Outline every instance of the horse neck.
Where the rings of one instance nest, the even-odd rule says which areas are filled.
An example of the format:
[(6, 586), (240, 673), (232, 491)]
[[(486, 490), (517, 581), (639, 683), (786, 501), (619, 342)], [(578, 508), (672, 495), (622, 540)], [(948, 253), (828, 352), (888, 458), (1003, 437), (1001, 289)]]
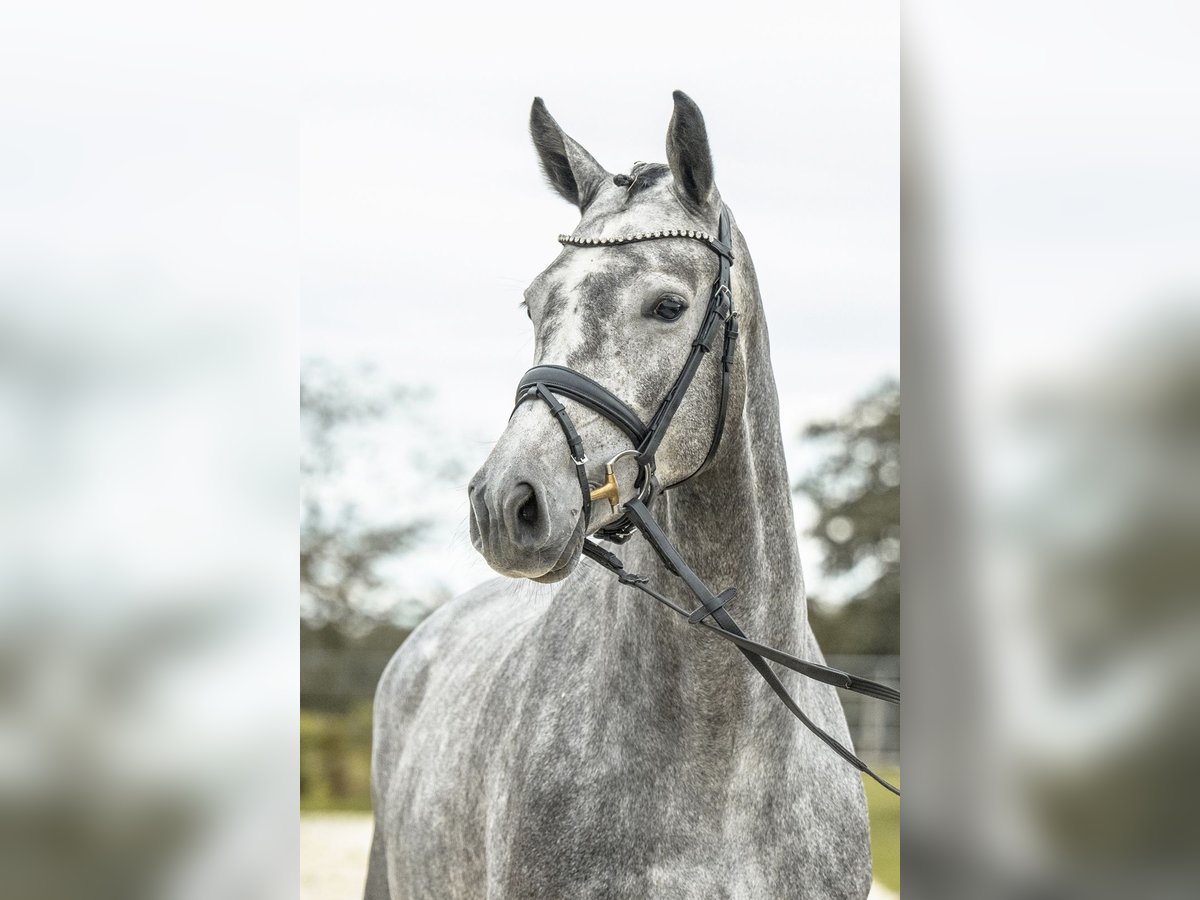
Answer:
[[(752, 638), (802, 654), (812, 653), (807, 630), (804, 593), (768, 343), (753, 268), (738, 234), (738, 262), (734, 272), (735, 298), (743, 315), (739, 351), (746, 377), (744, 400), (735, 389), (719, 450), (707, 470), (657, 499), (651, 510), (671, 541), (713, 593), (736, 586), (738, 593), (727, 609)], [(594, 693), (594, 684), (620, 685), (636, 679), (639, 710), (623, 718), (625, 742), (660, 740), (665, 733), (684, 751), (696, 741), (697, 759), (734, 751), (745, 736), (780, 727), (781, 718), (767, 714), (751, 687), (758, 676), (734, 648), (683, 624), (679, 618), (588, 562), (550, 608), (546, 632), (556, 660), (564, 645), (572, 648), (567, 656), (592, 671), (581, 683)], [(629, 571), (650, 577), (651, 584), (682, 608), (693, 609), (698, 603), (679, 579), (669, 575), (646, 540), (637, 534), (627, 545), (615, 548)], [(775, 746), (785, 753), (788, 744), (782, 739), (758, 741), (758, 753)], [(718, 365), (711, 356), (704, 366)]]
[[(766, 341), (761, 315), (743, 332), (747, 365), (746, 399), (739, 418), (731, 411), (717, 457), (704, 472), (661, 497), (653, 510), (668, 537), (713, 592), (736, 586), (739, 595), (730, 608), (748, 633), (785, 639), (802, 629), (806, 620), (803, 585), (779, 420), (778, 402)], [(635, 551), (638, 572), (662, 570), (651, 548), (639, 539)], [(690, 608), (696, 602), (676, 579), (665, 576), (674, 583), (675, 592)]]
[[(770, 359), (769, 344), (755, 273), (746, 246), (735, 226), (734, 238), (738, 261), (733, 272), (736, 306), (743, 312), (739, 351), (746, 375), (745, 394), (740, 410), (732, 405), (718, 452), (708, 469), (657, 499), (653, 511), (662, 528), (686, 560), (715, 594), (731, 586), (739, 591), (729, 610), (751, 635), (770, 642), (778, 640), (797, 648), (806, 629), (805, 598), (779, 419), (778, 398)], [(651, 547), (638, 536), (624, 550), (628, 570), (653, 576), (655, 586), (689, 609), (697, 603), (679, 580), (665, 573)], [(638, 627), (646, 627), (645, 615), (638, 615)], [(705, 365), (718, 363), (711, 357)]]

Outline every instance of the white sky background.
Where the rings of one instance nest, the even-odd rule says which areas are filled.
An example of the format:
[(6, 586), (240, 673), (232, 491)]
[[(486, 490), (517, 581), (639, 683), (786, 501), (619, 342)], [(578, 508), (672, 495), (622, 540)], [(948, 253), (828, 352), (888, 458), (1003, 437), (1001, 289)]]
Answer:
[[(1062, 797), (1060, 784), (1084, 785), (1114, 759), (1158, 751), (1180, 687), (1176, 648), (1196, 659), (1194, 630), (1183, 615), (1171, 622), (1147, 599), (1144, 616), (1135, 606), (1082, 681), (1064, 685), (1081, 627), (1095, 640), (1126, 577), (1121, 549), (1159, 525), (1142, 507), (1176, 472), (1157, 455), (1177, 434), (1125, 413), (1118, 390), (1111, 406), (1098, 402), (1096, 377), (1131, 386), (1163, 365), (1112, 351), (1140, 331), (1168, 323), (1167, 305), (1196, 307), (1200, 294), (1200, 6), (1176, 1), (984, 4), (921, 0), (904, 4), (905, 121), (912, 126), (935, 209), (935, 276), (950, 305), (946, 347), (953, 355), (953, 433), (917, 438), (946, 442), (967, 475), (955, 500), (964, 516), (906, 516), (905, 686), (919, 700), (905, 753), (913, 827), (955, 827), (955, 852), (972, 840), (1013, 883), (1037, 884), (1053, 871), (1060, 889), (1075, 880), (1076, 832), (1061, 867), (1064, 829), (1029, 827)], [(1058, 429), (1021, 429), (1014, 415), (1019, 398), (1032, 392), (1057, 394)], [(1091, 432), (1101, 464), (1089, 477), (1072, 416), (1106, 419), (1109, 431)], [(959, 559), (946, 572), (934, 547), (948, 521), (958, 524)], [(1158, 592), (1194, 598), (1194, 587), (1170, 579), (1168, 565), (1159, 572)], [(1136, 854), (1111, 844), (1110, 880)], [(909, 472), (906, 455), (905, 491), (921, 490), (919, 465)], [(949, 667), (965, 672), (953, 690), (942, 690)], [(964, 791), (983, 769), (990, 775), (980, 792)], [(1163, 509), (1188, 496), (1182, 483)], [(1116, 801), (1109, 814), (1135, 822)], [(1172, 822), (1174, 807), (1153, 811)], [(1065, 456), (1077, 471), (1057, 466)]]
[[(376, 365), (382, 378), (436, 389), (430, 412), (473, 471), (505, 425), (516, 380), (532, 361), (531, 327), (518, 306), (524, 286), (557, 255), (556, 234), (571, 230), (579, 213), (544, 185), (527, 132), (528, 105), (540, 94), (562, 126), (612, 172), (626, 171), (637, 160), (662, 161), (673, 88), (689, 92), (705, 113), (721, 190), (751, 245), (764, 298), (787, 437), (811, 419), (836, 413), (885, 375), (899, 373), (898, 228), (899, 35), (895, 4), (740, 4), (735, 15), (727, 5), (500, 5), (479, 12), (442, 4), (416, 9), (393, 3), (342, 5), (309, 13), (309, 80), (304, 89), (301, 156), (302, 356)], [(356, 472), (367, 509), (382, 516), (396, 504), (417, 504), (440, 520), (423, 550), (405, 558), (397, 574), (402, 588), (419, 592), (439, 580), (458, 591), (491, 574), (468, 544), (465, 484), (424, 486), (414, 478), (402, 436), (392, 434)], [(810, 583), (818, 578), (811, 550), (806, 555)]]
[(953, 301), (955, 352), (973, 399), (966, 412), (986, 415), (1022, 384), (1070, 371), (1087, 359), (1105, 338), (1116, 338), (1134, 319), (1170, 299), (1192, 296), (1200, 279), (1200, 259), (1196, 243), (1200, 197), (1200, 60), (1195, 51), (1200, 11), (1195, 5), (1161, 0), (1132, 5), (1110, 2), (1083, 5), (1015, 2), (982, 10), (939, 0), (922, 0), (906, 8), (905, 58), (912, 89), (907, 109), (920, 132), (939, 207), (942, 275)]
[[(905, 6), (904, 61), (911, 85), (904, 112), (917, 124), (937, 212), (938, 277), (950, 303), (949, 348), (955, 359), (954, 385), (959, 431), (949, 439), (963, 448), (973, 512), (995, 531), (997, 519), (1040, 486), (1038, 515), (1072, 516), (1096, 530), (1103, 520), (1098, 510), (1068, 508), (1072, 493), (1051, 494), (1042, 482), (1047, 462), (1013, 424), (1016, 403), (1031, 392), (1061, 391), (1091, 382), (1101, 371), (1133, 381), (1140, 372), (1113, 352), (1122, 341), (1198, 302), (1200, 293), (1200, 56), (1196, 52), (1200, 7), (1170, 0), (1137, 3), (1044, 4), (1022, 0), (983, 10), (940, 0), (922, 0)], [(1029, 710), (1029, 696), (1011, 688), (1015, 656), (1030, 648), (1005, 630), (1021, 607), (1009, 573), (995, 562), (1005, 547), (981, 526), (980, 555), (992, 566), (983, 573), (997, 685)], [(1062, 721), (1038, 732), (1052, 734)]]
[[(938, 216), (938, 276), (947, 297), (958, 432), (948, 437), (963, 448), (975, 510), (994, 517), (1027, 494), (1044, 462), (1038, 444), (1023, 439), (1013, 417), (1020, 399), (1090, 381), (1101, 367), (1113, 367), (1113, 349), (1130, 336), (1197, 302), (1200, 292), (1200, 61), (1195, 51), (1200, 8), (1167, 0), (1138, 4), (1092, 3), (1083, 17), (1079, 6), (1018, 2), (980, 12), (940, 0), (924, 0), (906, 6), (905, 64), (911, 87), (904, 111), (917, 125)], [(990, 602), (999, 615), (1012, 615), (1013, 586), (989, 569)], [(1004, 666), (1011, 666), (1013, 648), (1003, 643)]]

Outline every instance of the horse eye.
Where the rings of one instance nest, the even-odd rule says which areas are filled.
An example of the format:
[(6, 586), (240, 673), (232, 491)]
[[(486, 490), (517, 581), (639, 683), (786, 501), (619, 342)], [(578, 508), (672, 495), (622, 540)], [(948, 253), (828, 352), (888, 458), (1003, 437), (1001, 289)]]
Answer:
[(671, 296), (663, 296), (656, 304), (652, 311), (654, 316), (664, 321), (670, 322), (679, 319), (688, 306), (679, 298)]

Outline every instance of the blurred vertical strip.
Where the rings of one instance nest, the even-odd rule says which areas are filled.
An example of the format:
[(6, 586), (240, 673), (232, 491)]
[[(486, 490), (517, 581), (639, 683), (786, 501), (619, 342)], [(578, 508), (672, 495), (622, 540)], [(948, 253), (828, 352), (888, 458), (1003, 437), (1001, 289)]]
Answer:
[(920, 0), (905, 5), (903, 127), (903, 556), (905, 708), (903, 854), (908, 895), (921, 898), (1190, 897), (1200, 894), (1200, 796), (1192, 772), (1200, 747), (1200, 185), (1200, 8), (1183, 3), (1011, 3), (989, 7)]
[(295, 897), (297, 890), (296, 380), (297, 77), (291, 7), (259, 4), (50, 3), (8, 7), (0, 40), (0, 897)]

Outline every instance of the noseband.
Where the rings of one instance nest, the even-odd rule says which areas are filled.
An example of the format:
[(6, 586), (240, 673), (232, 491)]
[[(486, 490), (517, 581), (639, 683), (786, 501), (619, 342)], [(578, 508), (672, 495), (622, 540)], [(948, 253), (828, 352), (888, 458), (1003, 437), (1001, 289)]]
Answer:
[[(714, 595), (680, 555), (649, 511), (655, 496), (695, 477), (709, 465), (718, 451), (724, 428), (733, 356), (739, 329), (731, 289), (732, 243), (728, 211), (722, 206), (716, 237), (696, 230), (667, 230), (614, 238), (593, 238), (559, 235), (560, 244), (578, 247), (607, 247), (652, 240), (683, 239), (700, 241), (718, 256), (718, 269), (706, 311), (685, 363), (647, 424), (626, 404), (601, 384), (565, 366), (539, 365), (526, 372), (518, 386), (514, 411), (528, 400), (541, 400), (550, 408), (564, 434), (582, 493), (585, 535), (593, 503), (607, 499), (613, 512), (622, 511), (620, 518), (594, 532), (597, 538), (622, 544), (637, 530), (649, 542), (670, 574), (680, 578), (701, 604), (693, 612), (683, 608), (650, 586), (648, 577), (627, 572), (620, 558), (586, 537), (582, 552), (627, 584), (687, 619), (737, 646), (793, 715), (848, 763), (899, 796), (900, 791), (877, 775), (851, 751), (817, 725), (799, 707), (767, 663), (767, 659), (820, 682), (896, 704), (901, 700), (897, 690), (823, 665), (811, 663), (748, 638), (724, 607), (737, 593), (733, 587)], [(719, 323), (724, 323), (721, 391), (712, 440), (704, 458), (692, 473), (663, 488), (655, 478), (655, 454), (705, 355), (711, 351)], [(628, 437), (632, 445), (606, 462), (604, 483), (590, 483), (587, 472), (588, 459), (581, 437), (559, 395), (579, 403), (605, 417)], [(613, 467), (617, 461), (630, 455), (638, 462), (637, 497), (622, 502)]]

